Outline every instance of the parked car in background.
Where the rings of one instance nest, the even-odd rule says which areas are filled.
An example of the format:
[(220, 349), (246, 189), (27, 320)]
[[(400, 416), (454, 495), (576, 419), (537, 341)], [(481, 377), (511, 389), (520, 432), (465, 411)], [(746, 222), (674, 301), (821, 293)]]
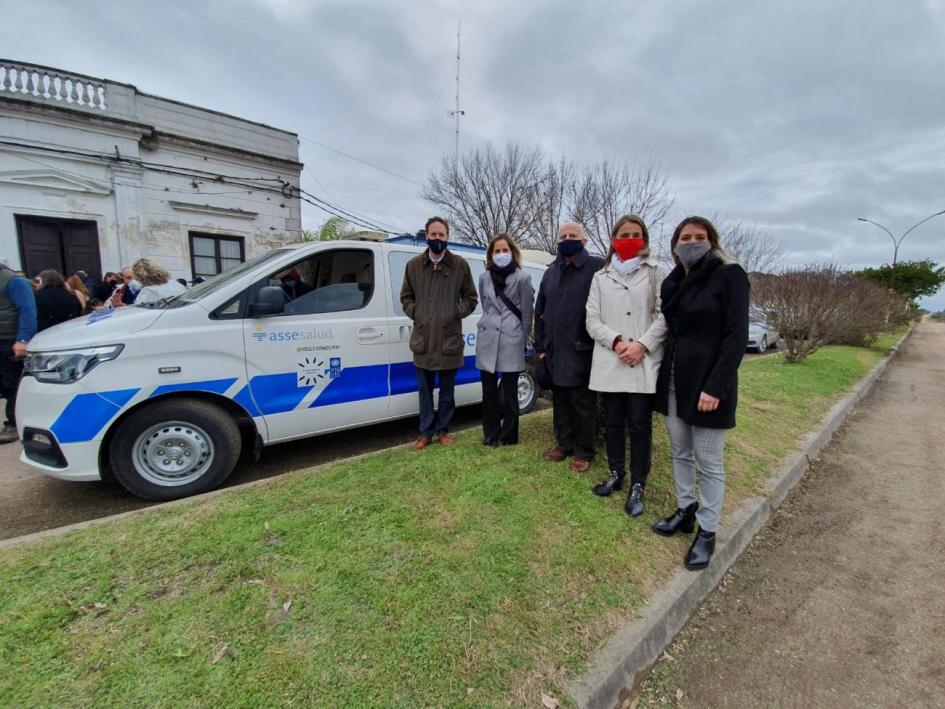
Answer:
[(772, 348), (776, 347), (779, 339), (779, 333), (764, 321), (753, 321), (749, 323), (747, 349), (760, 353)]

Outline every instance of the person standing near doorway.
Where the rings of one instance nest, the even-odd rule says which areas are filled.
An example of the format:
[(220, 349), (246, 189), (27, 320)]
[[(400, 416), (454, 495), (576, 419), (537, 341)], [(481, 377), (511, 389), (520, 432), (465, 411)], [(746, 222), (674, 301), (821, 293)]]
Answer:
[(3, 428), (0, 432), (0, 444), (12, 442), (18, 440), (15, 419), (15, 403), (28, 342), (37, 332), (37, 311), (33, 287), (25, 277), (18, 275), (6, 265), (0, 264), (0, 394), (5, 400), (5, 420)]
[[(464, 341), (461, 321), (475, 310), (479, 301), (469, 265), (464, 259), (448, 250), (449, 226), (444, 218), (435, 216), (426, 221), (427, 249), (407, 262), (400, 297), (404, 312), (413, 322), (410, 344), (418, 382), (420, 411), (419, 436), (412, 448), (418, 451), (428, 446), (435, 434), (441, 444), (450, 445), (455, 441), (449, 435), (449, 427), (455, 411), (454, 391), (456, 373), (464, 364)], [(435, 410), (432, 394), (439, 378), (439, 406)]]

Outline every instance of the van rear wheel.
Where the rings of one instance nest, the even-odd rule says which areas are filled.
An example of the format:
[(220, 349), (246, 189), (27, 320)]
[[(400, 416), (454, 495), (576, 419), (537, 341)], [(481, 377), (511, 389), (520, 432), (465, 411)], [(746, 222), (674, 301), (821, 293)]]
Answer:
[(191, 399), (158, 402), (134, 413), (118, 427), (109, 449), (110, 462), (116, 478), (129, 492), (145, 499), (159, 501), (178, 499), (216, 488), (230, 475), (239, 457), (241, 445), (240, 430), (227, 412), (208, 402)]
[(538, 396), (538, 386), (532, 374), (527, 371), (523, 371), (518, 374), (517, 390), (519, 409), (519, 414), (525, 414), (531, 411), (534, 406)]

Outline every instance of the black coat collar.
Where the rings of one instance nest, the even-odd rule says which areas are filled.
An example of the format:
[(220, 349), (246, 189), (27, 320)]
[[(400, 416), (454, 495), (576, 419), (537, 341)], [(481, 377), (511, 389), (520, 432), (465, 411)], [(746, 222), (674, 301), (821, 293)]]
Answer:
[[(571, 265), (579, 269), (583, 267), (589, 259), (590, 255), (586, 248), (584, 248), (577, 254), (571, 258), (570, 265)], [(559, 268), (563, 268), (569, 265), (565, 258), (559, 254), (556, 258), (555, 263)]]
[(670, 316), (675, 312), (682, 294), (687, 290), (705, 281), (723, 262), (715, 255), (711, 253), (705, 256), (687, 272), (682, 265), (677, 265), (664, 281), (661, 309), (665, 316)]

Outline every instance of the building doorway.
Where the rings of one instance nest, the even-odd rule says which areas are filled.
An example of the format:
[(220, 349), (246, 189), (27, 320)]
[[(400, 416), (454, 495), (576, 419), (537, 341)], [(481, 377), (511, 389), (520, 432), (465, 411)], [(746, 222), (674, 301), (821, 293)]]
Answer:
[(101, 261), (96, 221), (63, 219), (31, 216), (16, 215), (16, 219), (22, 267), (29, 278), (46, 269), (55, 269), (67, 278), (81, 269), (96, 279), (101, 279)]

